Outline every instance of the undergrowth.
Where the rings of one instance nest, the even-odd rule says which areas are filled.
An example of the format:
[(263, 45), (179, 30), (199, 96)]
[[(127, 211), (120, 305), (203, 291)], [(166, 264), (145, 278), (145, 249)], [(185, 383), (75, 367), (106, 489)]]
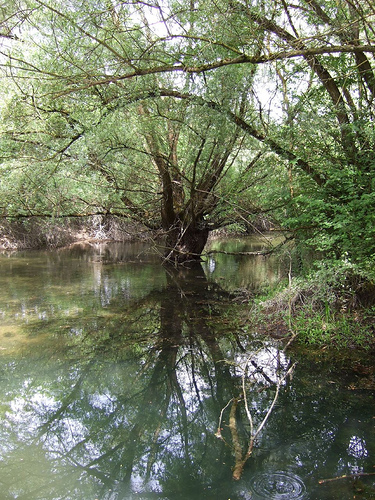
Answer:
[(271, 291), (256, 300), (252, 312), (252, 317), (258, 325), (261, 330), (279, 338), (294, 338), (296, 342), (317, 346), (326, 346), (339, 348), (358, 347), (366, 349), (374, 348), (375, 316), (375, 279), (368, 271), (364, 271), (348, 262), (326, 262), (320, 264), (318, 269), (306, 277), (295, 277)]

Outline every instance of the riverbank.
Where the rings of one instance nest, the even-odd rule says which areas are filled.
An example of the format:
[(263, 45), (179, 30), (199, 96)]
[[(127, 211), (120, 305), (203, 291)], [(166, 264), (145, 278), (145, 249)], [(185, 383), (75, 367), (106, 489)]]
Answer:
[[(59, 248), (80, 242), (106, 241), (119, 242), (134, 240), (141, 240), (154, 239), (160, 236), (158, 231), (151, 231), (141, 224), (127, 219), (109, 215), (94, 215), (81, 217), (27, 217), (15, 220), (5, 219), (0, 222), (0, 250), (49, 249)], [(247, 236), (254, 233), (261, 233), (276, 229), (265, 217), (259, 216), (250, 224), (236, 225), (232, 227), (210, 232), (209, 239), (216, 239), (236, 235)]]
[(272, 337), (289, 341), (319, 349), (333, 348), (338, 349), (362, 349), (375, 352), (375, 284), (356, 272), (354, 267), (348, 263), (334, 264), (323, 264), (320, 269), (306, 277), (296, 277), (283, 284), (281, 283), (266, 294), (254, 298), (251, 309), (250, 318), (260, 332), (267, 333)]
[[(320, 349), (331, 347), (337, 349), (354, 348), (375, 351), (375, 282), (348, 262), (322, 262), (319, 270), (306, 277), (289, 276), (289, 280), (268, 287), (267, 292), (251, 292), (245, 289), (238, 299), (250, 303), (250, 313), (249, 320), (259, 332), (266, 333), (275, 338), (285, 339), (287, 343), (291, 338), (296, 343)], [(56, 249), (80, 242), (129, 241), (153, 239), (156, 235), (140, 225), (116, 217), (93, 216), (88, 218), (62, 219), (47, 219), (33, 218), (15, 222), (2, 222), (0, 226), (0, 250), (13, 251), (28, 249)], [(210, 240), (222, 240), (227, 247), (226, 238), (230, 232), (216, 231), (210, 236)], [(238, 251), (237, 238), (235, 242), (234, 254)], [(219, 244), (216, 251), (223, 250)]]
[(49, 249), (60, 248), (78, 242), (107, 241), (125, 241), (139, 239), (146, 239), (149, 235), (149, 231), (140, 225), (127, 220), (99, 215), (79, 218), (31, 218), (15, 221), (2, 221), (0, 225), (0, 250)]

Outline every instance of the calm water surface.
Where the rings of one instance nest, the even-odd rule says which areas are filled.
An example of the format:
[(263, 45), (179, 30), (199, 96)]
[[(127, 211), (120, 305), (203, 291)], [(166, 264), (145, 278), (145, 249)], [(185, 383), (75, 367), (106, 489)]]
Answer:
[[(23, 252), (0, 255), (0, 499), (50, 500), (55, 499), (87, 500), (116, 499), (220, 499), (337, 500), (374, 498), (375, 433), (374, 394), (365, 366), (359, 363), (354, 352), (340, 359), (324, 353), (313, 356), (305, 352), (283, 351), (279, 342), (251, 331), (237, 317), (245, 317), (249, 305), (233, 303), (229, 293), (244, 286), (256, 290), (264, 284), (277, 281), (282, 275), (282, 264), (275, 259), (211, 254), (202, 265), (178, 271), (161, 266), (158, 255), (141, 244), (80, 246), (53, 252)], [(237, 455), (246, 453), (250, 432), (249, 413), (255, 430), (260, 424), (273, 401), (278, 383), (281, 391), (269, 419), (259, 435), (239, 481), (231, 479)], [(259, 239), (213, 242), (214, 249), (255, 250), (264, 243)], [(292, 377), (283, 378), (296, 361)], [(245, 388), (247, 408), (242, 397)], [(222, 439), (216, 437), (219, 425)]]

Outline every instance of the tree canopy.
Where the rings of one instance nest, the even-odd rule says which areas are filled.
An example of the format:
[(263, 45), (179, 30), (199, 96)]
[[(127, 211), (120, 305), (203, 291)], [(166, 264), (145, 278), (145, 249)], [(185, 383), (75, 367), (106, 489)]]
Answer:
[(374, 158), (375, 36), (375, 10), (370, 0), (299, 0), (291, 3), (284, 0), (135, 1), (23, 0), (2, 4), (0, 32), (3, 104), (0, 131), (2, 216), (54, 215), (59, 216), (99, 213), (130, 217), (153, 229), (161, 229), (167, 234), (167, 257), (177, 261), (199, 258), (210, 230), (238, 221), (251, 221), (255, 214), (266, 212), (276, 223), (316, 249), (361, 262), (371, 261), (375, 254)]

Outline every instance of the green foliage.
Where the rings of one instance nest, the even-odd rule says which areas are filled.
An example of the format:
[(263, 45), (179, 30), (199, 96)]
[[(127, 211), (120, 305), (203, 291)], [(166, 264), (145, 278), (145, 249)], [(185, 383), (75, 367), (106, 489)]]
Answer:
[(124, 3), (26, 0), (6, 8), (7, 30), (1, 65), (4, 101), (1, 105), (0, 154), (2, 215), (31, 214), (66, 215), (76, 212), (102, 212), (131, 217), (153, 228), (171, 228), (178, 219), (212, 229), (250, 220), (260, 212), (294, 235), (298, 244), (368, 268), (375, 259), (374, 196), (375, 141), (373, 104), (375, 96), (375, 73), (372, 59), (373, 15), (370, 4), (318, 2), (289, 6), (285, 2), (264, 0), (247, 5), (229, 0), (197, 2), (173, 1)]
[(369, 186), (358, 191), (358, 182), (346, 172), (342, 175), (337, 175), (337, 171), (330, 180), (329, 184), (316, 195), (312, 193), (301, 193), (293, 199), (290, 205), (290, 210), (293, 216), (286, 219), (285, 223), (287, 227), (296, 232), (300, 240), (314, 249), (337, 258), (346, 258), (356, 263), (364, 265), (375, 258), (375, 194)]
[(321, 347), (322, 346), (334, 347), (340, 349), (351, 347), (358, 347), (366, 349), (370, 348), (373, 342), (373, 328), (368, 320), (359, 317), (358, 313), (338, 313), (334, 310), (332, 311), (327, 303), (323, 312), (320, 312), (306, 306), (296, 314), (292, 322), (293, 328), (296, 333), (298, 338), (298, 342)]
[(310, 273), (294, 277), (288, 282), (279, 283), (256, 298), (252, 307), (251, 319), (262, 331), (283, 336), (287, 339), (291, 336), (299, 343), (323, 347), (338, 348), (357, 347), (366, 349), (373, 348), (375, 321), (375, 274), (373, 269), (364, 269), (348, 261), (326, 260), (315, 262), (314, 270), (310, 268)]

